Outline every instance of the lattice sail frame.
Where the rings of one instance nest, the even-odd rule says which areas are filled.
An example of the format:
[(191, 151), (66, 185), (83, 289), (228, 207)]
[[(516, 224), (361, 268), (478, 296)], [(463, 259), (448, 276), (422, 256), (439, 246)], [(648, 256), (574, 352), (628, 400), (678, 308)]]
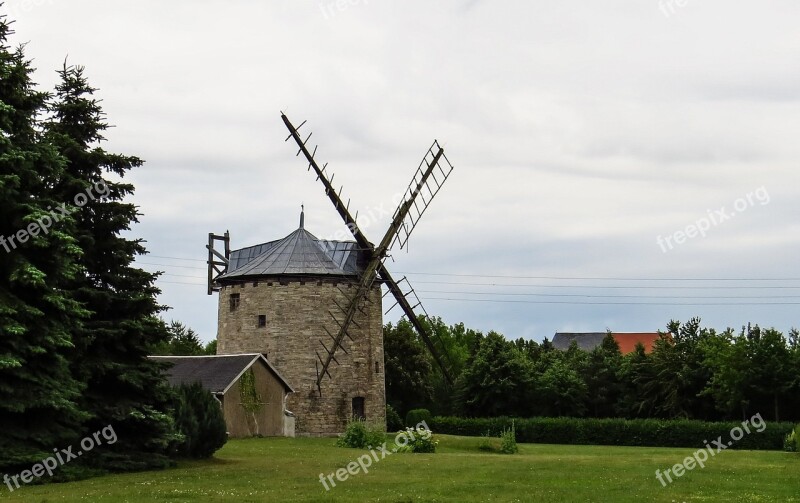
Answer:
[[(433, 199), (439, 191), (454, 169), (452, 165), (445, 155), (442, 147), (435, 140), (423, 158), (405, 192), (404, 201), (412, 201), (410, 208), (399, 229), (392, 244), (399, 243), (401, 250), (405, 248), (409, 238), (414, 229)], [(394, 218), (398, 218), (399, 206), (395, 213)], [(422, 204), (417, 204), (420, 199)], [(425, 175), (429, 172), (429, 176)]]

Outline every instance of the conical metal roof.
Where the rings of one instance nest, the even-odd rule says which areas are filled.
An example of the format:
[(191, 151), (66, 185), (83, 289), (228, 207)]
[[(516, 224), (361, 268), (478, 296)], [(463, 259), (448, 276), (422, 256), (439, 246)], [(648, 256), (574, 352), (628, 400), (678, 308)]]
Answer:
[(363, 270), (363, 265), (368, 257), (359, 252), (357, 243), (350, 241), (334, 241), (320, 240), (303, 228), (303, 217), (301, 214), (301, 227), (282, 239), (232, 251), (229, 258), (228, 272), (221, 276), (219, 280), (249, 277), (292, 275), (324, 275), (351, 276), (360, 274)]

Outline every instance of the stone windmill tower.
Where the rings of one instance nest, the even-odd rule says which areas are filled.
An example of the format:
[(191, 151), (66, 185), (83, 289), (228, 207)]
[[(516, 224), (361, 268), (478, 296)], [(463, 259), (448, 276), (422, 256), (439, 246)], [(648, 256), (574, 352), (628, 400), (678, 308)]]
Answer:
[[(448, 380), (450, 374), (440, 354), (446, 354), (415, 313), (415, 307), (427, 316), (409, 285), (404, 289), (390, 275), (383, 263), (392, 244), (398, 241), (403, 248), (418, 220), (453, 169), (436, 141), (426, 154), (404, 196), (383, 239), (376, 247), (366, 238), (332, 186), (324, 167), (320, 168), (309, 151), (293, 125), (282, 115), (285, 124), (298, 145), (324, 186), (325, 191), (354, 237), (354, 241), (334, 241), (318, 239), (304, 228), (304, 216), (301, 211), (299, 228), (283, 238), (231, 251), (229, 233), (222, 235), (209, 234), (208, 253), (208, 294), (219, 291), (218, 354), (263, 353), (296, 391), (287, 398), (286, 408), (296, 416), (296, 434), (310, 436), (340, 433), (350, 418), (358, 417), (385, 423), (385, 391), (381, 284), (385, 286), (417, 330)], [(224, 246), (223, 250), (214, 249), (218, 241)]]

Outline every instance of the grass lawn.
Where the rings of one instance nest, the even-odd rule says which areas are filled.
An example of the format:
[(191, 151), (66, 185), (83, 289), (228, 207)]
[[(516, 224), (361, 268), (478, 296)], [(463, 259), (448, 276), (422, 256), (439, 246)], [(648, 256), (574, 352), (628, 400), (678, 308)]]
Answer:
[(320, 501), (367, 502), (457, 501), (462, 502), (677, 502), (800, 502), (800, 454), (760, 451), (724, 451), (709, 459), (705, 468), (695, 468), (664, 488), (655, 477), (655, 469), (663, 470), (690, 456), (694, 449), (546, 445), (520, 444), (520, 454), (512, 455), (481, 452), (479, 438), (436, 435), (440, 442), (436, 454), (396, 453), (372, 464), (368, 473), (359, 473), (326, 492), (319, 480), (319, 473), (329, 474), (367, 451), (334, 447), (334, 439), (298, 439), (276, 438), (232, 440), (210, 461), (180, 463), (178, 467), (165, 471), (115, 475), (71, 483), (24, 487), (12, 493), (0, 485), (0, 501), (41, 502), (74, 501), (107, 502), (202, 502), (225, 501), (248, 502)]

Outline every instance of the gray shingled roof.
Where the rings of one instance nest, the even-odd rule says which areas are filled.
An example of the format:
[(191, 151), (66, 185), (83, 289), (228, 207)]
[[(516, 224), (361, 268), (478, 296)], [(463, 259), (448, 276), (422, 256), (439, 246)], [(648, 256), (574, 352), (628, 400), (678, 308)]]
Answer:
[(218, 278), (223, 282), (227, 279), (269, 276), (294, 275), (325, 275), (348, 276), (358, 275), (363, 269), (365, 254), (359, 252), (357, 243), (352, 241), (334, 241), (320, 240), (301, 227), (284, 238), (230, 252), (228, 272)]
[(589, 333), (556, 333), (552, 341), (554, 348), (561, 350), (567, 350), (573, 341), (576, 341), (579, 348), (586, 351), (590, 351), (599, 346), (608, 333), (604, 332), (591, 332)]
[(222, 355), (206, 356), (150, 356), (153, 359), (174, 364), (166, 371), (168, 383), (173, 386), (198, 382), (208, 391), (214, 393), (223, 393), (254, 363), (260, 359), (265, 363), (289, 392), (293, 392), (292, 388), (263, 355), (257, 353), (253, 354)]

